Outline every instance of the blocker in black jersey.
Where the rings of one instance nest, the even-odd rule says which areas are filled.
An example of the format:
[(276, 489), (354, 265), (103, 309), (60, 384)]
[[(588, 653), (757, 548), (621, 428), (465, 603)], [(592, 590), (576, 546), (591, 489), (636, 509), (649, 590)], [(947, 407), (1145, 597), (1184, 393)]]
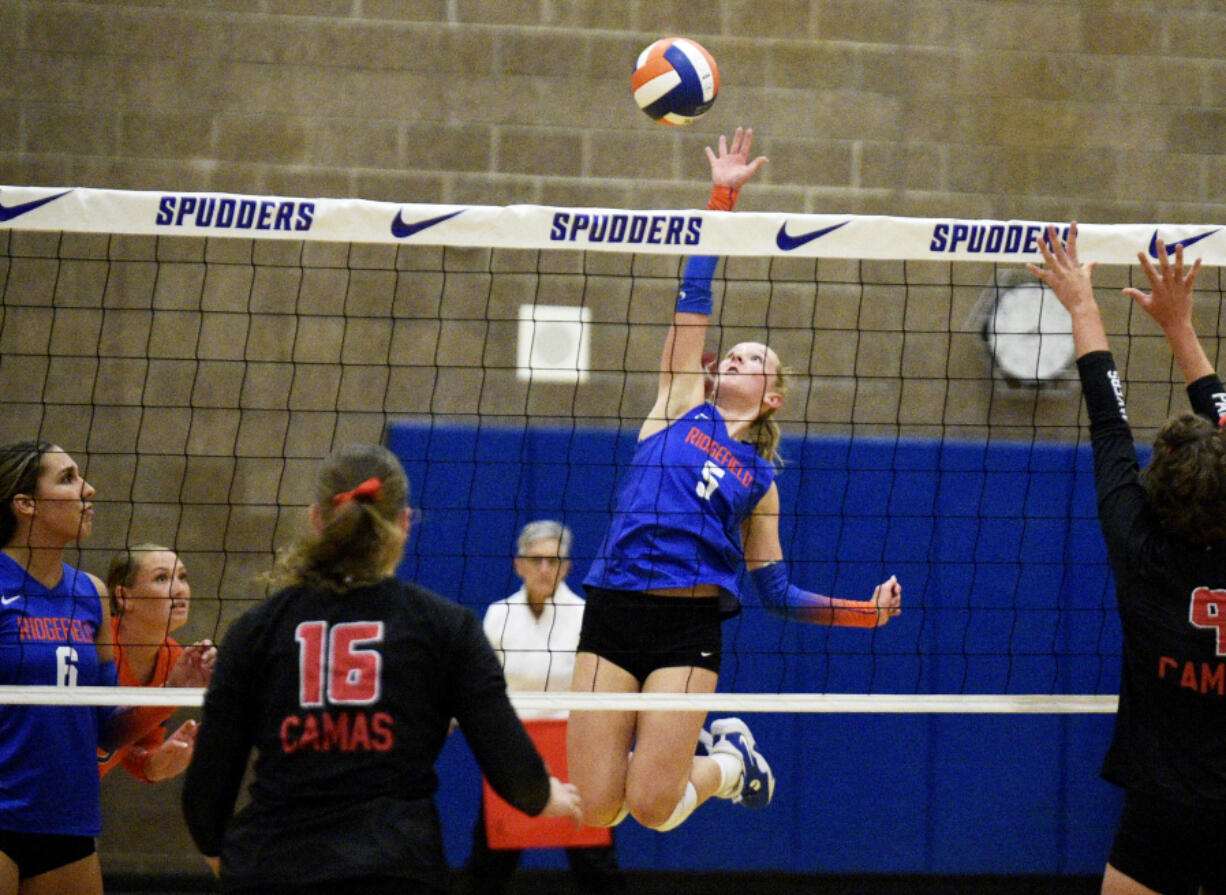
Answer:
[[(1109, 781), (1184, 804), (1226, 811), (1226, 544), (1202, 545), (1189, 543), (1164, 532), (1141, 483), (1132, 434), (1116, 392), (1119, 377), (1110, 352), (1092, 352), (1077, 360), (1091, 422), (1099, 516), (1113, 573), (1124, 638), (1122, 680), (1114, 734), (1102, 773)], [(1194, 384), (1188, 391), (1194, 396), (1223, 390), (1216, 376)]]
[(1125, 789), (1125, 805), (1103, 878), (1103, 895), (1134, 895), (1142, 890), (1174, 895), (1226, 893), (1226, 436), (1218, 426), (1226, 395), (1192, 327), (1193, 286), (1200, 262), (1184, 270), (1181, 246), (1171, 258), (1160, 240), (1156, 245), (1160, 270), (1143, 253), (1138, 255), (1153, 292), (1130, 288), (1123, 291), (1161, 325), (1185, 379), (1195, 415), (1187, 414), (1166, 422), (1155, 439), (1153, 459), (1141, 473), (1126, 410), (1123, 385), (1112, 356), (1091, 281), (1092, 265), (1078, 261), (1074, 223), (1065, 246), (1053, 227), (1040, 247), (1045, 266), (1029, 269), (1050, 286), (1071, 316), (1079, 372), (1090, 423), (1098, 512), (1113, 576), (1123, 636), (1119, 705), (1113, 734), (1102, 771), (1103, 777)]

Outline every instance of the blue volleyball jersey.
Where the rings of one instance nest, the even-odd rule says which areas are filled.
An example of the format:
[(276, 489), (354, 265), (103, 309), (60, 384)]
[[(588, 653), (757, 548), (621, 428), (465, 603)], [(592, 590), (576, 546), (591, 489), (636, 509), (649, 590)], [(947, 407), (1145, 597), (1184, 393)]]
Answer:
[[(0, 830), (63, 835), (96, 836), (101, 832), (100, 788), (96, 757), (100, 719), (107, 710), (88, 706), (0, 705)], [(61, 582), (49, 590), (27, 575), (22, 567), (6, 554), (0, 552), (0, 683), (8, 685), (95, 686), (101, 684), (94, 635), (102, 619), (98, 591), (88, 575), (64, 564)]]
[(662, 430), (640, 441), (618, 493), (612, 524), (584, 581), (588, 586), (637, 591), (692, 587), (701, 584), (715, 584), (729, 597), (738, 595), (738, 577), (744, 558), (739, 528), (770, 488), (775, 476), (775, 465), (758, 455), (753, 446), (733, 439), (720, 412), (708, 402), (693, 409)]

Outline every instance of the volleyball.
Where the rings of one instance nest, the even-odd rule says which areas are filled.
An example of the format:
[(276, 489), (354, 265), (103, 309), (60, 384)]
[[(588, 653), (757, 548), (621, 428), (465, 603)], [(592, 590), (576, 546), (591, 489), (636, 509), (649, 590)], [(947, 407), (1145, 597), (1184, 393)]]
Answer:
[(715, 61), (708, 51), (693, 40), (675, 37), (656, 40), (639, 54), (632, 74), (632, 87), (636, 103), (643, 112), (657, 122), (669, 125), (686, 125), (705, 113), (714, 103), (719, 87), (719, 74)]

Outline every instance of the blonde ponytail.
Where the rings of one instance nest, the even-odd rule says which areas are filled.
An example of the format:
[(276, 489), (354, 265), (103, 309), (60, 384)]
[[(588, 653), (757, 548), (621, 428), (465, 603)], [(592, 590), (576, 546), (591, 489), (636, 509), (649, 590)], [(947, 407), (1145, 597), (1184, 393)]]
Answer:
[[(753, 446), (759, 455), (777, 466), (782, 466), (784, 462), (778, 450), (781, 439), (781, 429), (774, 417), (776, 408), (769, 408), (762, 413), (747, 427), (745, 441)], [(781, 395), (786, 396), (790, 381), (791, 371), (780, 363), (771, 389)]]

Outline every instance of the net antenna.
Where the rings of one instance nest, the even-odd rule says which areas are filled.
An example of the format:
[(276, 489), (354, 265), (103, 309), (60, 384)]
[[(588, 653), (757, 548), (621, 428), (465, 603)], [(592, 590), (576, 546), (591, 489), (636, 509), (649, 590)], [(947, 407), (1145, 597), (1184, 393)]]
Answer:
[[(117, 549), (148, 540), (172, 543), (191, 572), (195, 599), (180, 641), (214, 637), (267, 590), (261, 578), (298, 529), (316, 462), (341, 442), (384, 441), (405, 461), (419, 515), (401, 573), (476, 610), (514, 590), (508, 545), (530, 518), (562, 518), (575, 532), (572, 581), (581, 579), (607, 525), (619, 469), (654, 394), (660, 346), (686, 254), (719, 255), (713, 351), (747, 340), (766, 340), (795, 373), (784, 411), (781, 536), (796, 584), (859, 599), (892, 572), (903, 582), (903, 616), (875, 632), (812, 628), (769, 617), (750, 588), (741, 615), (727, 623), (720, 694), (514, 694), (522, 708), (694, 708), (738, 712), (1113, 712), (1121, 638), (1096, 518), (1084, 420), (1062, 320), (1027, 273), (1046, 222), (514, 206), (442, 206), (292, 197), (2, 186), (0, 190), (0, 439), (48, 438), (75, 455), (98, 490), (95, 532), (68, 561), (99, 574)], [(1141, 442), (1186, 401), (1160, 332), (1118, 294), (1139, 275), (1134, 258), (1159, 237), (1195, 245), (1206, 266), (1197, 284), (1220, 309), (1224, 239), (1208, 225), (1085, 225), (1078, 228), (1081, 258), (1094, 261), (1109, 334), (1123, 365), (1133, 428)], [(0, 688), (0, 702), (75, 700), (91, 704), (199, 704), (201, 691)]]

